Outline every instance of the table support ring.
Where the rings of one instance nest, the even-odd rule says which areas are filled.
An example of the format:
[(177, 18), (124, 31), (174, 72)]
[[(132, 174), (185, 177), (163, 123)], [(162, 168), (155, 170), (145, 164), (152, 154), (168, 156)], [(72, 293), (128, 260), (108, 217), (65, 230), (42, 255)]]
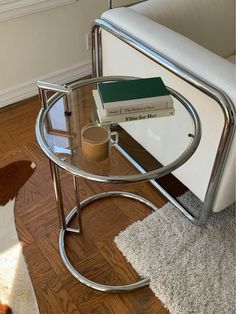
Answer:
[[(64, 264), (72, 275), (79, 281), (87, 286), (99, 291), (106, 292), (115, 293), (119, 292), (132, 291), (145, 286), (149, 285), (150, 281), (149, 278), (143, 278), (136, 282), (131, 284), (112, 286), (114, 285), (108, 285), (97, 283), (85, 277), (75, 269), (69, 260), (65, 248), (65, 235), (69, 232), (73, 232), (73, 230), (67, 227), (72, 219), (77, 213), (77, 207), (74, 207), (66, 217), (66, 229), (61, 228), (59, 239), (59, 248), (62, 260)], [(153, 203), (146, 199), (136, 194), (131, 193), (122, 191), (112, 191), (108, 192), (105, 192), (98, 194), (92, 196), (84, 200), (80, 204), (80, 209), (84, 208), (88, 204), (100, 199), (108, 197), (126, 197), (140, 202), (146, 205), (152, 210), (156, 210), (158, 209)]]

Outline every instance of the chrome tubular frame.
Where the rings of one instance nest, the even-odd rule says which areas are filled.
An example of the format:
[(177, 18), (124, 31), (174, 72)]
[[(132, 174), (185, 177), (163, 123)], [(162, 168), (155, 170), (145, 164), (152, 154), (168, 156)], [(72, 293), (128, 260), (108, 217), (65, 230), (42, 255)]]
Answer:
[[(157, 183), (152, 180), (151, 183), (170, 201), (193, 223), (197, 225), (205, 224), (212, 212), (212, 209), (215, 201), (216, 195), (233, 138), (235, 131), (236, 112), (233, 103), (225, 93), (199, 78), (195, 75), (187, 71), (157, 51), (155, 51), (144, 43), (117, 28), (109, 22), (102, 19), (96, 19), (91, 31), (92, 37), (92, 54), (93, 76), (96, 77), (100, 77), (103, 75), (102, 66), (102, 50), (101, 29), (105, 30), (147, 57), (183, 79), (213, 99), (219, 104), (224, 116), (224, 126), (222, 130), (221, 137), (209, 182), (202, 208), (198, 215), (194, 216), (183, 206)], [(146, 171), (135, 163), (133, 164), (142, 172)], [(132, 158), (128, 154), (124, 152), (127, 158), (132, 162)]]
[(64, 206), (62, 194), (60, 178), (58, 166), (52, 162), (50, 160), (50, 166), (54, 189), (54, 193), (57, 206), (58, 216), (60, 227), (62, 230), (66, 230), (66, 222), (64, 210)]
[[(65, 248), (65, 232), (68, 230), (61, 228), (59, 239), (59, 247), (61, 256), (64, 264), (73, 276), (82, 283), (98, 291), (114, 293), (117, 292), (126, 292), (135, 290), (150, 284), (150, 278), (142, 278), (136, 282), (129, 284), (112, 286), (114, 285), (108, 285), (102, 284), (92, 281), (84, 276), (76, 270), (70, 262), (67, 256)], [(105, 192), (91, 196), (81, 202), (81, 209), (87, 206), (86, 205), (91, 203), (97, 200), (109, 197), (124, 197), (132, 199), (140, 202), (144, 204), (154, 211), (158, 209), (153, 203), (142, 197), (138, 195), (131, 193), (120, 191), (112, 191), (110, 192)], [(72, 209), (66, 218), (66, 225), (68, 225), (76, 213), (77, 211), (76, 207)]]
[[(78, 233), (81, 231), (81, 215), (80, 211), (81, 211), (80, 205), (79, 194), (79, 183), (77, 177), (73, 176), (73, 183), (75, 196), (77, 216), (77, 228), (71, 228), (67, 227), (64, 209), (63, 197), (62, 192), (61, 183), (58, 165), (49, 158), (52, 179), (53, 181), (54, 193), (57, 206), (58, 216), (59, 221), (61, 230), (66, 231)], [(58, 85), (40, 81), (38, 81), (37, 84), (38, 86), (39, 96), (41, 103), (42, 111), (46, 111), (50, 108), (49, 105), (52, 100), (56, 101), (56, 99), (64, 95), (65, 99), (66, 106), (68, 107), (68, 101), (67, 96), (71, 93), (72, 89), (70, 87)], [(54, 92), (56, 93), (49, 99), (47, 97), (47, 91)], [(45, 122), (49, 126), (47, 127), (51, 127), (51, 123), (46, 117)]]
[[(150, 284), (149, 278), (142, 278), (138, 281), (131, 284), (116, 286), (111, 286), (94, 282), (84, 276), (75, 269), (68, 259), (65, 247), (65, 238), (66, 232), (72, 232), (81, 233), (82, 229), (81, 210), (88, 204), (97, 200), (109, 197), (126, 197), (140, 202), (147, 206), (152, 210), (158, 209), (154, 204), (139, 195), (127, 192), (117, 191), (106, 192), (94, 195), (81, 202), (79, 196), (79, 182), (78, 177), (82, 177), (99, 182), (125, 183), (132, 182), (138, 182), (157, 178), (169, 173), (187, 161), (193, 155), (199, 144), (201, 136), (201, 124), (198, 116), (192, 105), (181, 95), (169, 87), (171, 94), (182, 103), (192, 119), (194, 128), (189, 145), (181, 155), (175, 160), (169, 164), (159, 169), (154, 170), (147, 173), (136, 166), (140, 173), (126, 176), (107, 176), (97, 175), (83, 171), (73, 164), (73, 154), (72, 157), (72, 164), (66, 163), (64, 158), (57, 157), (50, 147), (46, 140), (44, 132), (48, 122), (47, 115), (50, 110), (57, 100), (63, 97), (65, 102), (67, 111), (70, 111), (70, 103), (67, 98), (73, 90), (86, 85), (106, 81), (113, 81), (129, 79), (134, 79), (131, 77), (126, 77), (109, 76), (105, 77), (92, 78), (84, 80), (79, 80), (74, 83), (67, 86), (62, 86), (38, 81), (39, 93), (42, 104), (42, 107), (38, 115), (36, 122), (36, 137), (41, 148), (50, 160), (51, 171), (53, 180), (54, 190), (60, 224), (59, 249), (63, 262), (72, 275), (83, 284), (100, 291), (109, 292), (120, 292), (131, 291)], [(71, 210), (69, 214), (65, 217), (62, 191), (59, 172), (59, 167), (65, 170), (73, 176), (73, 187), (75, 195), (76, 207)], [(77, 220), (78, 228), (70, 228), (69, 225), (72, 219), (77, 214)], [(47, 91), (53, 91), (54, 95), (47, 99)], [(121, 148), (116, 144), (117, 149), (125, 155)], [(68, 121), (68, 128), (70, 128), (70, 121)]]

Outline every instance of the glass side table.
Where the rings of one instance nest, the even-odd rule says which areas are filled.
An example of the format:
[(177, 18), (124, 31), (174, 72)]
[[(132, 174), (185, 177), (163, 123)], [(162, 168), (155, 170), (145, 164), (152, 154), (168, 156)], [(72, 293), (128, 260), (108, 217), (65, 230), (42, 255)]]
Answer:
[[(36, 135), (39, 145), (50, 161), (54, 190), (60, 224), (59, 247), (62, 260), (71, 274), (83, 284), (100, 291), (109, 292), (130, 291), (149, 284), (149, 278), (144, 278), (131, 284), (116, 286), (111, 286), (94, 282), (84, 276), (74, 268), (67, 255), (65, 248), (65, 234), (71, 232), (80, 234), (86, 226), (82, 224), (82, 211), (89, 203), (109, 197), (115, 197), (119, 196), (136, 200), (146, 205), (152, 210), (158, 209), (152, 202), (139, 195), (122, 191), (110, 191), (94, 195), (81, 202), (79, 194), (79, 177), (98, 182), (109, 183), (130, 183), (146, 181), (156, 179), (172, 172), (188, 160), (194, 153), (200, 141), (201, 135), (201, 126), (199, 118), (193, 106), (181, 95), (174, 90), (169, 88), (170, 93), (173, 97), (175, 109), (179, 108), (184, 116), (184, 128), (180, 128), (178, 136), (181, 140), (175, 141), (176, 149), (175, 157), (171, 155), (167, 164), (162, 164), (148, 172), (143, 172), (133, 158), (132, 149), (135, 155), (135, 147), (131, 148), (129, 155), (122, 147), (119, 142), (111, 148), (110, 156), (105, 160), (98, 162), (89, 162), (83, 155), (81, 147), (81, 129), (92, 121), (97, 122), (97, 116), (94, 108), (92, 92), (98, 82), (114, 81), (132, 79), (131, 77), (102, 77), (76, 81), (72, 84), (63, 86), (42, 82), (38, 82), (39, 91), (42, 107), (38, 115), (36, 123)], [(76, 205), (65, 218), (59, 167), (72, 175)], [(111, 130), (115, 129), (120, 135), (121, 140), (123, 135), (129, 131), (130, 122), (135, 127), (139, 127), (139, 121), (126, 122), (110, 126)], [(131, 166), (123, 172), (119, 167), (120, 153), (131, 162)], [(169, 142), (165, 139), (156, 134), (151, 136), (148, 140), (159, 141), (163, 141), (163, 149), (168, 148)], [(157, 124), (160, 119), (168, 119), (171, 124), (177, 116), (169, 116), (156, 119)], [(76, 216), (77, 228), (70, 227), (70, 222)], [(176, 136), (176, 134), (168, 134), (168, 136)]]

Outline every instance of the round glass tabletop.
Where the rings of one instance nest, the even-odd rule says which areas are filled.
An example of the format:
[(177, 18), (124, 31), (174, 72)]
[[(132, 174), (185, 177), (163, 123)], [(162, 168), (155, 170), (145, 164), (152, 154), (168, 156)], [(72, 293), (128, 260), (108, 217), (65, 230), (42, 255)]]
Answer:
[[(190, 158), (198, 146), (201, 136), (201, 127), (198, 115), (192, 105), (181, 95), (172, 89), (168, 88), (172, 96), (174, 105), (174, 114), (156, 118), (146, 119), (117, 123), (113, 123), (108, 126), (111, 132), (118, 132), (118, 143), (111, 146), (109, 157), (101, 161), (89, 161), (82, 148), (81, 130), (90, 123), (99, 123), (99, 120), (93, 98), (93, 91), (97, 89), (97, 82), (117, 81), (131, 78), (125, 77), (102, 77), (76, 81), (75, 83), (65, 86), (60, 86), (39, 82), (39, 87), (41, 92), (42, 108), (38, 116), (36, 124), (36, 135), (40, 146), (48, 157), (57, 165), (75, 175), (102, 182), (133, 182), (158, 178), (175, 170)], [(140, 173), (138, 169), (131, 164), (136, 162), (146, 164), (146, 173)], [(47, 100), (47, 95), (50, 90), (56, 92)], [(132, 162), (128, 168), (124, 155)]]

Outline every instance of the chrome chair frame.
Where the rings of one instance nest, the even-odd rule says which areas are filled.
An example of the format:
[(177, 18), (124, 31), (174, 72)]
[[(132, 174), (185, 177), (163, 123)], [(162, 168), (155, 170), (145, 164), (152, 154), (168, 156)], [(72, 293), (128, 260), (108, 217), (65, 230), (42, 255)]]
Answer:
[[(132, 37), (127, 33), (119, 29), (110, 23), (102, 19), (96, 19), (91, 29), (92, 45), (92, 59), (93, 77), (99, 77), (103, 75), (101, 29), (105, 30), (114, 36), (135, 49), (147, 57), (176, 75), (180, 77), (216, 101), (222, 110), (224, 117), (224, 126), (222, 130), (221, 137), (213, 167), (204, 201), (201, 209), (196, 217), (192, 214), (181, 204), (165, 190), (154, 180), (149, 181), (171, 202), (195, 225), (201, 225), (205, 224), (211, 215), (217, 192), (229, 151), (232, 142), (236, 127), (235, 123), (236, 119), (236, 111), (234, 105), (228, 96), (221, 90), (220, 90), (206, 82), (192, 73), (187, 71), (183, 68), (157, 51), (148, 46), (144, 43)], [(125, 156), (142, 172), (146, 171), (132, 159), (128, 154), (124, 152)]]

